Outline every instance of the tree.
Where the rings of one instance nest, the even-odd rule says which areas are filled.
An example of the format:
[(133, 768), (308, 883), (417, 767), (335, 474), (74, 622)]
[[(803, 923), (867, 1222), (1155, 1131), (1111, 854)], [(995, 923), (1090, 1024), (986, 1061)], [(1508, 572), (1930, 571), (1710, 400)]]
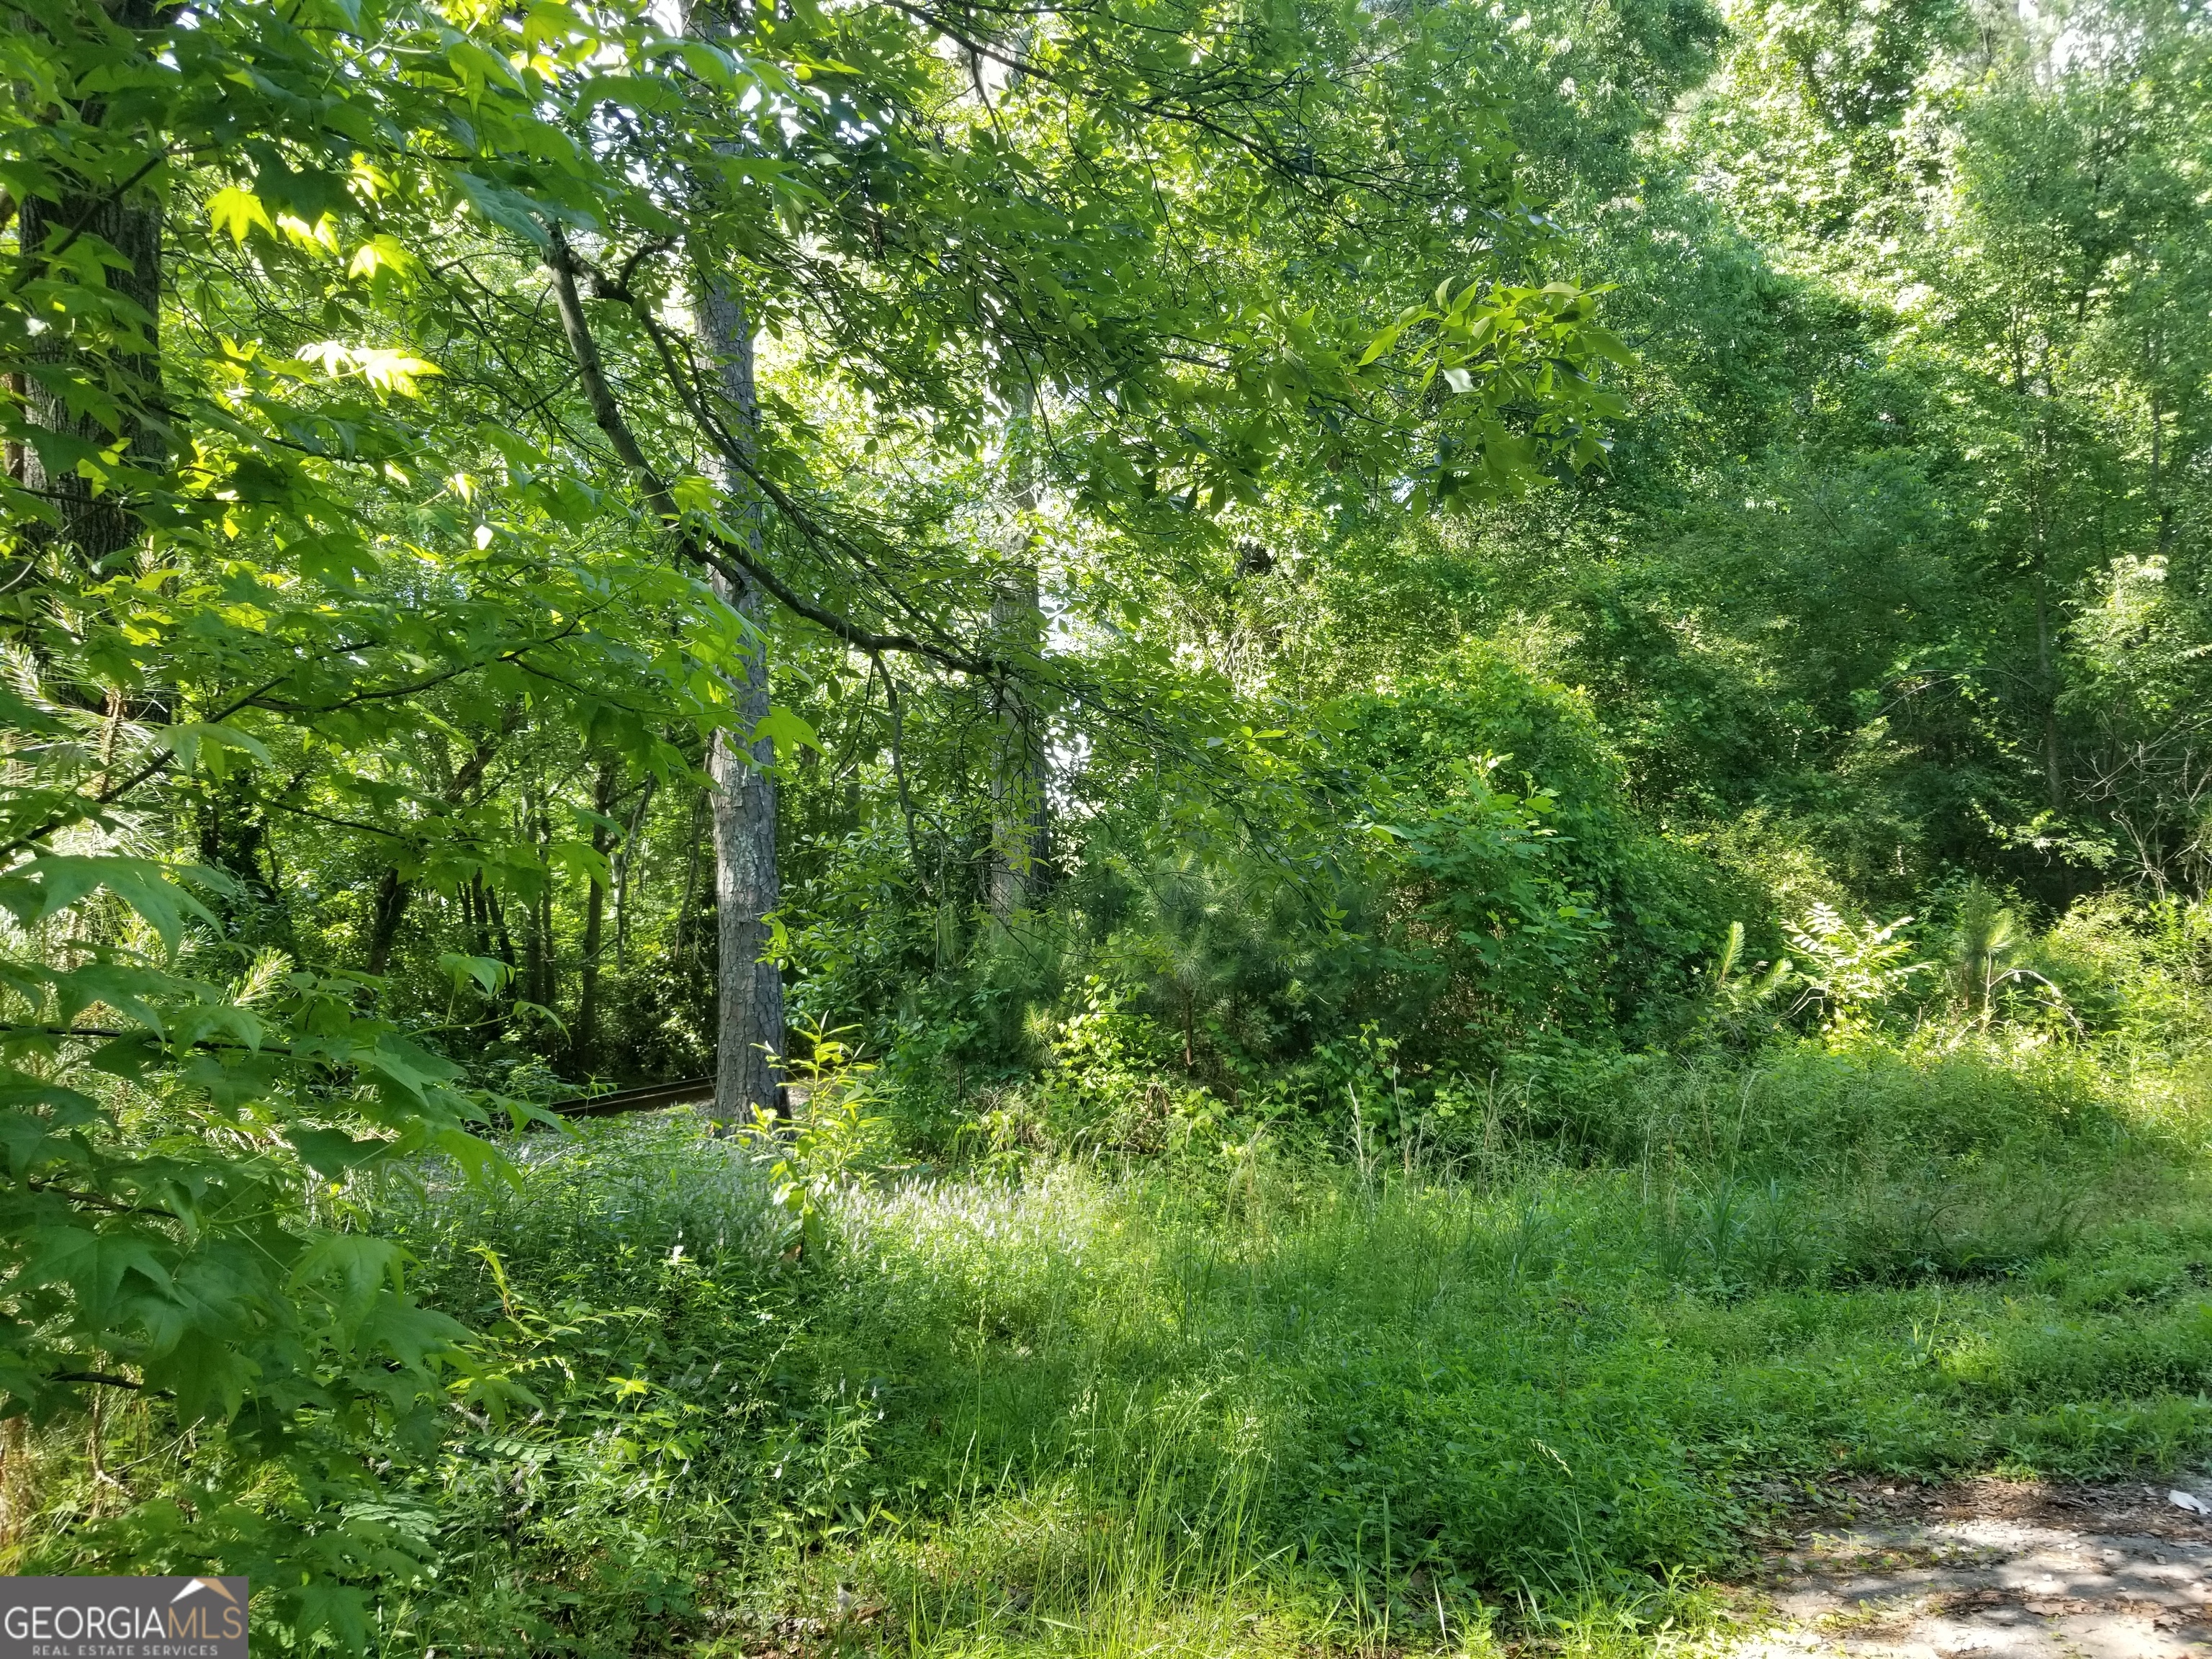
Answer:
[[(772, 660), (884, 689), (1008, 714), (1034, 778), (1038, 711), (1054, 707), (1231, 789), (1237, 709), (1209, 691), (1179, 702), (1158, 665), (1052, 655), (1025, 586), (1002, 605), (1003, 557), (956, 534), (907, 469), (945, 468), (1018, 406), (1036, 427), (1035, 490), (1133, 532), (1177, 523), (1200, 537), (1268, 481), (1325, 463), (1369, 489), (1439, 501), (1510, 493), (1596, 454), (1597, 362), (1620, 355), (1581, 288), (1501, 281), (1500, 246), (1541, 236), (1511, 189), (1509, 143), (1472, 83), (1440, 97), (1428, 72), (1474, 47), (1456, 14), (1311, 7), (1247, 20), (1106, 7), (1013, 15), (795, 7), (698, 19), (680, 33), (643, 8), (448, 13), (412, 2), (112, 11), (88, 3), (9, 13), (0, 165), (18, 242), (0, 264), (0, 428), (16, 462), (0, 488), (11, 568), (7, 777), (0, 781), (4, 1190), (6, 1410), (65, 1413), (89, 1389), (135, 1389), (223, 1449), (224, 1490), (192, 1496), (197, 1522), (145, 1547), (173, 1559), (258, 1565), (296, 1641), (361, 1616), (344, 1580), (395, 1568), (373, 1519), (309, 1528), (376, 1485), (364, 1438), (404, 1459), (449, 1389), (487, 1409), (521, 1396), (452, 1323), (422, 1310), (342, 1184), (433, 1152), (495, 1172), (483, 1129), (530, 1110), (496, 1090), (491, 1032), (582, 1069), (602, 1061), (607, 905), (627, 898), (626, 792), (708, 787), (719, 834), (722, 1108), (772, 1098), (781, 989), (765, 949), (776, 896), (775, 766), (820, 737), (769, 697)], [(756, 373), (762, 337), (785, 376), (839, 389), (864, 415), (832, 435)], [(275, 1457), (297, 1513), (266, 1526), (234, 1504)], [(1372, 289), (1358, 249), (1395, 230), (1417, 267)], [(1286, 283), (1280, 252), (1301, 236), (1340, 263)], [(549, 1025), (574, 985), (572, 1038)]]

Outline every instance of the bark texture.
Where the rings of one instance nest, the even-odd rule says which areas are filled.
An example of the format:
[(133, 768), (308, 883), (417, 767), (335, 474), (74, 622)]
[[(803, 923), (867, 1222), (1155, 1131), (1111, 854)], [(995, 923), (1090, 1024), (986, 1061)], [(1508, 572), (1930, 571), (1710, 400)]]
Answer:
[[(780, 901), (773, 744), (742, 742), (769, 710), (769, 676), (764, 646), (757, 635), (732, 684), (732, 725), (715, 733), (708, 756), (716, 856), (715, 887), (719, 962), (714, 1118), (725, 1123), (779, 1104), (786, 1030), (783, 989), (778, 969), (763, 959), (769, 939), (766, 916)], [(740, 444), (751, 445), (758, 424), (750, 322), (742, 301), (727, 281), (709, 271), (697, 272), (693, 301), (701, 346), (713, 367), (726, 426)], [(728, 467), (721, 482), (756, 555), (761, 544), (760, 502), (750, 483)], [(717, 574), (715, 591), (749, 620), (758, 622), (763, 610), (761, 594)]]
[[(163, 210), (159, 199), (143, 189), (121, 192), (88, 180), (54, 202), (30, 194), (18, 206), (19, 246), (27, 257), (81, 251), (88, 238), (106, 243), (130, 262), (127, 268), (109, 267), (106, 286), (137, 314), (117, 314), (111, 326), (137, 337), (125, 349), (94, 353), (66, 328), (49, 331), (35, 354), (64, 368), (67, 376), (103, 385), (125, 411), (119, 434), (90, 414), (73, 413), (61, 389), (34, 373), (14, 380), (32, 425), (62, 438), (106, 450), (121, 438), (128, 465), (149, 470), (161, 465), (166, 450), (155, 415), (160, 403), (158, 325), (162, 283)], [(34, 533), (34, 539), (70, 550), (88, 566), (97, 568), (137, 538), (139, 521), (126, 495), (96, 489), (60, 444), (46, 455), (35, 443), (9, 447), (9, 471), (55, 508), (60, 523)], [(158, 20), (152, 0), (123, 0), (110, 11), (125, 27), (149, 29)], [(100, 125), (106, 112), (94, 101), (77, 112), (88, 124)]]
[[(82, 221), (85, 234), (100, 237), (133, 261), (130, 270), (110, 270), (107, 285), (147, 314), (140, 330), (153, 346), (160, 295), (162, 216), (159, 208), (69, 198), (57, 204), (33, 197), (21, 206), (23, 246), (34, 249), (58, 240)], [(58, 447), (51, 464), (34, 441), (21, 455), (21, 482), (55, 507), (61, 521), (42, 538), (70, 549), (88, 565), (97, 566), (135, 539), (138, 523), (126, 497), (113, 492), (98, 492)], [(158, 434), (137, 410), (157, 384), (158, 362), (149, 351), (129, 353), (96, 368), (88, 357), (70, 365), (76, 372), (100, 374), (122, 398), (126, 411), (125, 436), (130, 465), (149, 468), (160, 465), (164, 448)], [(27, 414), (34, 427), (104, 449), (117, 436), (91, 414), (76, 415), (37, 375), (24, 377)], [(58, 331), (41, 355), (59, 362), (76, 350)]]

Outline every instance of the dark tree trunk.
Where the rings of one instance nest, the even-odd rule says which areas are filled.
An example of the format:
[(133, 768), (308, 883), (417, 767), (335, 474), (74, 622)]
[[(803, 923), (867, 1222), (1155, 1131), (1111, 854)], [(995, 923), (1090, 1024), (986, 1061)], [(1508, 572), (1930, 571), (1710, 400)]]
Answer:
[(614, 900), (617, 972), (627, 972), (630, 887), (648, 813), (656, 793), (658, 779), (647, 775), (614, 861)]
[[(579, 1076), (589, 1076), (599, 1059), (600, 955), (603, 945), (607, 884), (595, 874), (590, 881), (583, 941), (579, 1011), (573, 1030), (570, 1065)], [(602, 761), (594, 787), (594, 809), (602, 821), (594, 823), (590, 841), (594, 853), (605, 860), (612, 846), (612, 832), (604, 821), (611, 811), (620, 775), (620, 761), (611, 757)]]
[[(524, 995), (526, 1000), (549, 1010), (554, 1008), (557, 996), (557, 965), (555, 960), (551, 910), (551, 872), (547, 866), (536, 892), (530, 896), (524, 939)], [(544, 865), (550, 842), (550, 830), (544, 797), (539, 795), (525, 799), (526, 823)]]
[(412, 896), (411, 884), (403, 878), (396, 866), (386, 868), (373, 905), (370, 933), (367, 953), (367, 972), (380, 977), (386, 972), (397, 935)]
[(698, 930), (698, 872), (708, 803), (706, 794), (695, 797), (686, 836), (687, 855), (685, 879), (676, 926), (675, 954), (681, 971), (688, 971), (693, 953), (695, 935)]
[(550, 877), (536, 896), (534, 905), (533, 930), (536, 940), (538, 976), (536, 1000), (547, 1011), (556, 1009), (559, 995), (559, 965), (556, 943), (554, 934), (553, 893)]
[(518, 967), (517, 954), (496, 890), (487, 884), (483, 890), (483, 897), (491, 931), (497, 942), (500, 957), (512, 970)]
[[(122, 440), (125, 466), (150, 470), (161, 465), (166, 450), (160, 429), (159, 317), (162, 284), (163, 209), (158, 198), (143, 187), (120, 192), (106, 179), (82, 179), (74, 191), (65, 179), (59, 201), (27, 194), (18, 206), (18, 243), (27, 260), (82, 252), (89, 239), (106, 243), (129, 263), (106, 269), (106, 284), (139, 313), (114, 325), (120, 337), (94, 349), (67, 327), (48, 330), (33, 356), (60, 370), (52, 379), (33, 373), (15, 380), (31, 425), (58, 439), (43, 455), (37, 439), (9, 456), (12, 471), (56, 509), (59, 523), (35, 533), (35, 538), (70, 552), (87, 567), (97, 568), (134, 541), (141, 528), (128, 493), (99, 489), (76, 469), (80, 445), (106, 450)], [(70, 381), (96, 380), (114, 395), (123, 410), (121, 430), (112, 430), (93, 415), (72, 412), (67, 392)], [(117, 22), (138, 30), (154, 27), (157, 8), (148, 0), (125, 0), (111, 9)], [(106, 112), (99, 104), (87, 104), (78, 112), (88, 124), (100, 125)]]
[[(387, 868), (381, 879), (373, 911), (368, 952), (368, 972), (379, 975), (385, 974), (398, 934), (413, 896), (412, 885), (395, 867)], [(447, 787), (441, 805), (449, 811), (465, 805), (477, 788), (501, 738), (519, 722), (519, 710), (510, 710), (496, 732), (483, 736)]]
[(491, 959), (495, 955), (490, 896), (480, 870), (471, 874), (468, 887), (465, 890), (465, 910), (469, 927), (471, 954)]

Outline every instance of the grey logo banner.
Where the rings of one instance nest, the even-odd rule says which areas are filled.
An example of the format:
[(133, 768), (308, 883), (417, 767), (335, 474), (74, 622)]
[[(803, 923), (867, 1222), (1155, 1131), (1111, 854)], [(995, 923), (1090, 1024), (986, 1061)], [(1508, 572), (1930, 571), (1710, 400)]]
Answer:
[(244, 1577), (0, 1577), (0, 1659), (247, 1659), (248, 1581)]

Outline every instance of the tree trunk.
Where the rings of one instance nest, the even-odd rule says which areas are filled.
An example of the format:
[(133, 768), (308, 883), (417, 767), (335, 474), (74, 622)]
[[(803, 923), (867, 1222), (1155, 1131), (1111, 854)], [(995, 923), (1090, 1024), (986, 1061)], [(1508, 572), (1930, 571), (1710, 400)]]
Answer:
[[(1048, 854), (1048, 763), (1041, 721), (1033, 698), (1020, 683), (1003, 679), (993, 687), (992, 829), (987, 900), (993, 919), (1003, 926), (1032, 902)], [(1010, 507), (1013, 514), (1008, 562), (993, 584), (991, 621), (995, 651), (1004, 660), (1032, 662), (1042, 651), (1043, 625), (1033, 522), (1036, 504), (1033, 465), (1027, 454), (1028, 403), (1025, 398), (1009, 424)]]
[[(765, 918), (780, 902), (773, 744), (766, 739), (745, 743), (769, 708), (769, 682), (765, 637), (757, 633), (731, 685), (732, 706), (731, 723), (714, 733), (708, 756), (716, 854), (715, 890), (719, 964), (714, 1118), (726, 1123), (749, 1115), (755, 1107), (777, 1107), (786, 1032), (783, 988), (777, 966), (763, 959), (770, 933)], [(694, 309), (701, 344), (714, 365), (723, 421), (738, 442), (750, 448), (759, 427), (750, 323), (741, 299), (727, 280), (708, 270), (696, 272)], [(726, 466), (720, 483), (756, 553), (761, 546), (761, 503), (752, 486), (734, 466)], [(757, 629), (763, 612), (762, 597), (748, 584), (739, 589), (719, 573), (714, 580), (716, 592)]]
[[(599, 1059), (599, 991), (601, 973), (599, 958), (603, 945), (607, 883), (594, 873), (589, 884), (580, 971), (580, 1004), (571, 1042), (571, 1068), (580, 1078), (589, 1077)], [(602, 821), (611, 812), (620, 775), (620, 762), (611, 756), (601, 762), (594, 787), (594, 810)], [(604, 821), (593, 823), (591, 842), (593, 852), (604, 860), (612, 845), (612, 834)]]
[(2060, 746), (2059, 718), (2060, 690), (2053, 651), (2047, 554), (2039, 546), (2035, 568), (2036, 590), (2034, 601), (2038, 671), (2042, 705), (2042, 752), (2048, 807), (2054, 814), (2064, 811), (2065, 799)]
[[(769, 707), (769, 672), (764, 634), (757, 632), (731, 684), (732, 717), (712, 738), (707, 757), (716, 859), (714, 890), (718, 951), (715, 1095), (709, 1111), (719, 1122), (736, 1121), (757, 1107), (779, 1108), (786, 1032), (783, 988), (777, 966), (763, 960), (769, 936), (766, 917), (780, 902), (773, 744), (750, 740)], [(727, 439), (747, 464), (757, 451), (759, 416), (750, 317), (732, 274), (695, 252), (692, 266), (692, 307), (698, 343), (712, 370), (709, 389)], [(725, 456), (719, 477), (729, 520), (757, 556), (762, 550), (764, 502), (741, 465)], [(741, 20), (739, 0), (690, 0), (684, 7), (685, 29), (705, 40), (729, 33)], [(719, 595), (757, 629), (766, 609), (754, 586), (717, 572), (713, 583)]]
[[(988, 903), (994, 917), (1003, 925), (1033, 902), (1048, 856), (1047, 761), (1041, 723), (1032, 698), (1018, 683), (1001, 682), (994, 687), (992, 697), (994, 727), (991, 787), (993, 820)], [(1041, 647), (1042, 627), (1037, 572), (1033, 562), (1004, 572), (993, 586), (992, 629), (998, 651), (1014, 660), (1033, 659)]]
[(688, 972), (693, 954), (695, 936), (697, 930), (698, 870), (708, 801), (705, 794), (695, 798), (686, 833), (686, 869), (683, 896), (676, 922), (674, 954), (680, 971)]
[(393, 945), (412, 895), (411, 884), (400, 875), (397, 866), (387, 866), (380, 881), (373, 908), (370, 935), (367, 952), (367, 973), (380, 977), (386, 972)]
[(2029, 447), (2029, 532), (2032, 538), (2031, 569), (2034, 586), (2033, 602), (2038, 697), (2040, 702), (2040, 745), (2048, 809), (2055, 815), (2065, 811), (2065, 794), (2060, 751), (2059, 719), (2060, 684), (2054, 655), (2050, 555), (2052, 507), (2047, 497), (2051, 441), (2048, 412), (2037, 421)]
[(557, 963), (555, 959), (551, 907), (551, 870), (546, 856), (551, 837), (544, 795), (534, 793), (525, 798), (525, 828), (538, 854), (544, 876), (530, 898), (525, 936), (525, 998), (544, 1008), (553, 1009), (557, 997)]
[[(130, 270), (110, 269), (108, 284), (145, 311), (149, 320), (142, 326), (150, 349), (157, 329), (162, 219), (160, 208), (101, 204), (68, 200), (55, 204), (32, 196), (21, 207), (22, 246), (37, 249), (50, 234), (58, 239), (82, 216), (89, 235), (98, 235), (133, 262)], [(138, 524), (126, 496), (112, 492), (94, 494), (93, 483), (78, 473), (73, 459), (58, 450), (52, 468), (34, 441), (22, 454), (22, 482), (57, 507), (59, 526), (34, 533), (52, 544), (70, 550), (88, 568), (97, 569), (135, 539)], [(72, 414), (63, 398), (36, 375), (26, 377), (27, 411), (33, 426), (82, 442), (106, 448), (118, 436), (90, 415)], [(134, 410), (125, 417), (125, 465), (146, 469), (160, 465), (164, 450), (161, 438)], [(158, 362), (150, 351), (121, 356), (117, 365), (138, 383), (139, 398), (149, 397), (158, 382)], [(59, 339), (39, 354), (50, 361), (68, 356), (74, 349)]]
[[(33, 355), (63, 371), (51, 379), (33, 373), (15, 380), (31, 425), (64, 440), (106, 450), (122, 439), (125, 466), (150, 470), (162, 464), (166, 444), (149, 414), (159, 418), (158, 322), (162, 281), (163, 208), (158, 198), (143, 189), (120, 194), (103, 179), (82, 179), (78, 191), (64, 186), (58, 202), (27, 193), (18, 207), (19, 246), (27, 261), (70, 249), (81, 256), (89, 238), (106, 242), (130, 263), (106, 270), (106, 284), (144, 314), (137, 323), (138, 337), (91, 357), (66, 327), (46, 331)], [(56, 507), (60, 523), (33, 532), (35, 539), (70, 550), (85, 567), (96, 569), (135, 540), (140, 527), (127, 495), (111, 489), (100, 493), (77, 470), (76, 456), (57, 445), (52, 456), (42, 455), (35, 441), (9, 458), (21, 483)], [(100, 380), (118, 392), (124, 412), (119, 433), (69, 407), (69, 381)], [(121, 0), (110, 12), (126, 28), (149, 29), (157, 21), (153, 0)], [(100, 125), (106, 111), (89, 102), (78, 112), (88, 124)]]
[(649, 774), (644, 781), (614, 861), (614, 899), (617, 966), (618, 973), (628, 972), (627, 951), (631, 878), (643, 826), (656, 791), (657, 779)]
[[(384, 975), (398, 934), (413, 896), (412, 884), (393, 866), (384, 872), (374, 902), (368, 952), (368, 972), (374, 975)], [(509, 708), (497, 731), (480, 738), (470, 757), (446, 787), (441, 804), (449, 811), (464, 806), (480, 783), (501, 738), (519, 722), (520, 708)]]
[(537, 944), (538, 989), (534, 996), (541, 1006), (550, 1011), (556, 1008), (559, 997), (560, 968), (554, 928), (553, 890), (550, 871), (547, 878), (538, 892), (533, 905), (533, 930)]
[(512, 971), (518, 966), (517, 954), (496, 890), (488, 884), (482, 889), (483, 901), (492, 935), (495, 939), (500, 957)]

